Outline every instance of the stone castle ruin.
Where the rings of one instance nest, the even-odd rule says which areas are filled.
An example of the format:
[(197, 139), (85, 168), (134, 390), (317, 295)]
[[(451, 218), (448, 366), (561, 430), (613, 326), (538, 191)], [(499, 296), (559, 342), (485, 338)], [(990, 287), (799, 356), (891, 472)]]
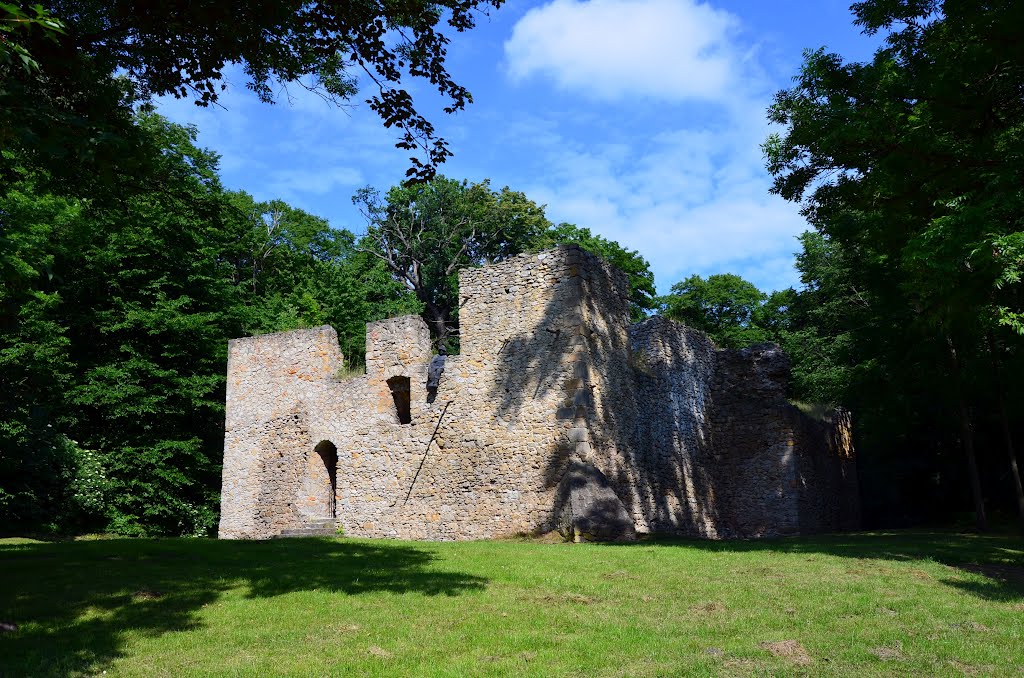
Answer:
[(811, 419), (785, 400), (788, 360), (776, 346), (767, 344), (740, 350), (718, 350), (705, 334), (656, 316), (630, 326), (627, 276), (586, 251), (570, 246), (459, 272), (461, 354), (447, 357), (435, 388), (426, 388), (432, 353), (428, 328), (419, 316), (396, 317), (367, 325), (366, 374), (346, 377), (335, 331), (329, 326), (232, 340), (229, 351), (220, 538), (259, 538), (343, 529), (346, 535), (438, 540), (475, 539), (558, 530), (569, 539), (625, 539), (651, 532), (714, 538), (759, 537), (857, 528), (860, 517), (849, 417), (838, 413), (829, 420)]

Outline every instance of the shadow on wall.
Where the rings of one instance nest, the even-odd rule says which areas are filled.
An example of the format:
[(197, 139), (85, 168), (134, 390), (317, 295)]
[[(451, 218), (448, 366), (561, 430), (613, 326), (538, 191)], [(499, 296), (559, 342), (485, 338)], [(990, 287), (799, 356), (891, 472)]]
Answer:
[(200, 609), (217, 601), (229, 590), (244, 585), (248, 598), (267, 598), (303, 591), (319, 591), (357, 595), (381, 592), (407, 594), (454, 596), (484, 589), (489, 580), (460, 572), (432, 570), (433, 553), (412, 546), (389, 543), (378, 545), (343, 541), (309, 540), (233, 541), (169, 540), (127, 540), (0, 546), (0, 565), (5, 581), (0, 590), (2, 621), (15, 621), (22, 627), (12, 634), (0, 634), (0, 675), (90, 675), (124, 654), (128, 633), (154, 635), (202, 628)]
[[(517, 419), (527, 402), (538, 400), (557, 403), (557, 418), (574, 424), (552, 449), (542, 472), (546, 490), (557, 487), (573, 460), (593, 465), (601, 470), (626, 510), (640, 528), (699, 536), (714, 536), (715, 497), (707, 472), (693, 462), (708, 453), (701, 422), (706, 419), (704, 393), (696, 393), (684, 403), (672, 394), (671, 376), (656, 369), (646, 373), (631, 364), (628, 328), (628, 286), (624, 275), (602, 265), (579, 266), (587, 274), (563, 280), (559, 291), (549, 299), (534, 330), (511, 337), (503, 346), (489, 394), (498, 416), (506, 420)], [(556, 495), (552, 521), (563, 511), (564, 493)], [(554, 529), (554, 523), (537, 527)]]
[[(529, 402), (531, 409), (542, 403), (567, 424), (566, 433), (551, 448), (542, 473), (546, 490), (558, 486), (572, 461), (592, 466), (601, 472), (640, 531), (718, 538), (755, 537), (857, 528), (855, 473), (849, 446), (840, 445), (826, 424), (813, 422), (784, 400), (790, 364), (777, 345), (760, 345), (737, 351), (717, 349), (706, 335), (658, 316), (629, 327), (628, 283), (624, 275), (583, 252), (568, 252), (566, 261), (572, 273), (558, 282), (533, 327), (507, 339), (498, 353), (490, 395), (502, 420), (517, 420)], [(555, 496), (552, 519), (563, 513), (565, 492)]]

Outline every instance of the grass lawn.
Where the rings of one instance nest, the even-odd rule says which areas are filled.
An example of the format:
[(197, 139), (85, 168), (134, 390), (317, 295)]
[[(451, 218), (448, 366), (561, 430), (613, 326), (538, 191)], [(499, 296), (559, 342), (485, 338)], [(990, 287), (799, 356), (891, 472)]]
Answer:
[(0, 539), (0, 621), (18, 624), (16, 631), (0, 632), (0, 676), (99, 675), (506, 676), (829, 675), (1024, 675), (1024, 542), (1016, 536), (979, 536), (938, 532), (898, 532), (740, 542), (655, 541), (632, 545), (561, 544), (524, 541), (425, 543), (347, 539), (303, 539), (250, 542), (181, 539), (141, 540), (118, 539), (49, 543), (20, 539)]

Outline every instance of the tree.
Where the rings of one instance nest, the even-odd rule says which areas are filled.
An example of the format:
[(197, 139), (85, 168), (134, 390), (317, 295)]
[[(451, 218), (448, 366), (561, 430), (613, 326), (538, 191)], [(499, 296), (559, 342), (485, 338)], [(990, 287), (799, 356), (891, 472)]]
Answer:
[(380, 260), (394, 278), (407, 288), (423, 306), (425, 318), (437, 343), (441, 345), (457, 334), (458, 290), (457, 272), (460, 268), (499, 261), (523, 252), (539, 241), (549, 224), (542, 208), (518, 192), (505, 188), (494, 192), (487, 180), (477, 184), (438, 177), (427, 184), (392, 187), (383, 199), (374, 189), (363, 188), (353, 199), (368, 220), (368, 228), (359, 245), (361, 251)]
[(636, 323), (642, 320), (656, 307), (654, 278), (648, 263), (637, 251), (624, 248), (617, 242), (608, 240), (599, 235), (593, 234), (589, 229), (566, 223), (562, 223), (548, 228), (537, 247), (543, 248), (561, 244), (575, 244), (592, 253), (601, 256), (627, 274), (630, 284), (630, 302), (631, 320)]
[(369, 224), (367, 232), (360, 242), (359, 249), (380, 261), (394, 278), (416, 297), (423, 306), (424, 316), (436, 341), (443, 342), (457, 333), (457, 272), (460, 268), (496, 262), (527, 251), (537, 251), (563, 244), (575, 244), (604, 258), (629, 276), (631, 315), (634, 321), (642, 320), (654, 306), (654, 280), (647, 261), (637, 253), (580, 227), (565, 223), (554, 225), (545, 217), (544, 209), (521, 193), (504, 186), (500, 191), (491, 190), (489, 180), (476, 184), (439, 177), (423, 186), (395, 186), (383, 198), (371, 188), (362, 189), (352, 200), (361, 208)]
[[(276, 85), (308, 88), (334, 103), (346, 103), (357, 93), (355, 73), (362, 73), (377, 90), (366, 101), (386, 126), (402, 130), (398, 148), (422, 152), (426, 160), (412, 157), (407, 176), (415, 180), (429, 179), (451, 153), (445, 140), (438, 137), (432, 124), (416, 110), (412, 96), (401, 85), (408, 77), (423, 78), (449, 101), (444, 112), (456, 112), (472, 101), (471, 93), (454, 81), (445, 64), (448, 39), (441, 24), (459, 33), (474, 27), (476, 13), (501, 6), (502, 0), (441, 0), (434, 2), (285, 2), (228, 3), (212, 1), (159, 3), (142, 9), (127, 1), (67, 0), (31, 15), (14, 6), (3, 9), (8, 16), (26, 15), (17, 24), (18, 40), (0, 39), (0, 128), (0, 140), (17, 145), (53, 169), (60, 169), (60, 145), (112, 155), (116, 147), (132, 146), (123, 114), (140, 99), (169, 94), (192, 98), (203, 107), (217, 102), (225, 64), (240, 63), (249, 79), (247, 86), (266, 102), (273, 101)], [(109, 136), (82, 136), (83, 127)], [(21, 67), (29, 58), (34, 68)], [(91, 164), (87, 154), (80, 162)], [(1, 21), (5, 31), (11, 21)]]
[(157, 115), (141, 116), (138, 127), (163, 151), (153, 157), (145, 181), (154, 187), (117, 205), (85, 205), (80, 218), (70, 225), (54, 263), (64, 282), (60, 292), (75, 373), (67, 398), (76, 418), (72, 437), (100, 455), (111, 488), (105, 510), (110, 527), (120, 532), (152, 532), (170, 534), (207, 534), (215, 524), (219, 453), (223, 413), (223, 371), (227, 338), (241, 333), (232, 310), (237, 298), (221, 255), (229, 233), (223, 226), (223, 194), (217, 175), (216, 155), (195, 146), (195, 130), (168, 123)]
[(281, 201), (258, 202), (244, 192), (224, 192), (217, 176), (217, 155), (195, 146), (196, 130), (169, 123), (158, 115), (143, 112), (132, 120), (132, 134), (142, 141), (134, 183), (119, 197), (107, 192), (94, 200), (54, 192), (59, 186), (38, 169), (18, 168), (17, 179), (0, 197), (0, 371), (4, 375), (0, 398), (0, 524), (57, 531), (100, 529), (132, 534), (206, 534), (216, 522), (223, 431), (224, 366), (228, 338), (329, 323), (337, 329), (346, 360), (357, 367), (363, 360), (366, 322), (398, 313), (420, 312), (420, 302), (375, 257), (356, 249), (355, 235)]
[(5, 67), (18, 66), (30, 73), (39, 70), (39, 64), (23, 43), (33, 30), (38, 30), (54, 39), (60, 34), (64, 34), (64, 26), (60, 21), (52, 17), (49, 11), (40, 5), (24, 9), (16, 5), (5, 3), (0, 6), (0, 64)]
[(719, 345), (730, 348), (738, 348), (769, 340), (769, 334), (754, 322), (768, 297), (751, 283), (734, 274), (714, 274), (705, 279), (698, 275), (694, 275), (672, 286), (670, 294), (660, 299), (662, 312), (665, 316), (707, 333)]
[[(1024, 78), (1024, 48), (1012, 28), (1024, 20), (1024, 6), (1017, 2), (965, 3), (960, 2), (873, 0), (854, 4), (855, 21), (869, 33), (887, 31), (886, 44), (869, 63), (845, 63), (840, 56), (819, 50), (807, 52), (796, 86), (777, 95), (768, 117), (785, 128), (785, 135), (772, 135), (764, 146), (775, 193), (802, 204), (802, 211), (814, 227), (856, 261), (858, 285), (872, 298), (872, 316), (895, 324), (923, 345), (945, 347), (940, 371), (951, 388), (943, 389), (965, 456), (979, 529), (986, 526), (985, 505), (977, 461), (972, 405), (980, 396), (964, 357), (984, 353), (984, 326), (1011, 325), (1020, 310), (1020, 290), (1013, 271), (1020, 261), (1005, 255), (1001, 243), (1014, 239), (1024, 223), (1023, 102), (1019, 94)], [(855, 341), (869, 341), (863, 328), (853, 333)], [(874, 345), (891, 359), (900, 353)], [(1024, 525), (1024, 496), (1018, 495)]]
[(377, 261), (356, 250), (355, 236), (346, 230), (332, 228), (327, 221), (278, 200), (258, 202), (245, 192), (226, 193), (225, 229), (229, 243), (221, 255), (230, 263), (230, 278), (239, 289), (239, 303), (235, 310), (245, 334), (257, 334), (330, 324), (337, 330), (342, 351), (349, 365), (360, 365), (365, 359), (365, 323), (391, 315), (420, 312), (420, 307), (406, 289), (396, 283)]
[(0, 394), (0, 521), (7, 525), (36, 524), (55, 519), (73, 519), (78, 448), (63, 435), (69, 414), (60, 396), (71, 385), (70, 342), (65, 329), (57, 320), (61, 300), (55, 275), (52, 244), (77, 215), (79, 207), (55, 196), (39, 196), (30, 182), (20, 182), (0, 198), (0, 372), (3, 384)]

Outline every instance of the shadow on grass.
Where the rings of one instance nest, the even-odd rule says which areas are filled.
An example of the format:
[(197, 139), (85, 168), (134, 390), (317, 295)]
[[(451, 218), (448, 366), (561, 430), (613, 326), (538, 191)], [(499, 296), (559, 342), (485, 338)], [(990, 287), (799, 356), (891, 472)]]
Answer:
[(1024, 540), (1019, 535), (962, 533), (936, 530), (928, 531), (850, 533), (769, 539), (714, 541), (654, 536), (639, 542), (608, 543), (602, 546), (610, 548), (634, 548), (639, 545), (662, 547), (684, 546), (688, 548), (717, 553), (772, 552), (790, 554), (818, 554), (856, 559), (903, 561), (931, 560), (957, 569), (963, 572), (983, 575), (984, 580), (963, 580), (951, 577), (939, 580), (944, 584), (988, 600), (1012, 602), (1024, 599)]
[(0, 544), (0, 621), (18, 624), (17, 631), (0, 634), (0, 676), (71, 675), (96, 672), (123, 654), (126, 630), (150, 636), (200, 627), (199, 610), (233, 589), (241, 589), (248, 598), (260, 598), (314, 590), (355, 595), (379, 592), (453, 596), (484, 588), (489, 580), (468, 574), (432, 569), (433, 553), (407, 544), (354, 542), (345, 540), (294, 539), (263, 542), (234, 542), (207, 540), (113, 540), (65, 543)]

